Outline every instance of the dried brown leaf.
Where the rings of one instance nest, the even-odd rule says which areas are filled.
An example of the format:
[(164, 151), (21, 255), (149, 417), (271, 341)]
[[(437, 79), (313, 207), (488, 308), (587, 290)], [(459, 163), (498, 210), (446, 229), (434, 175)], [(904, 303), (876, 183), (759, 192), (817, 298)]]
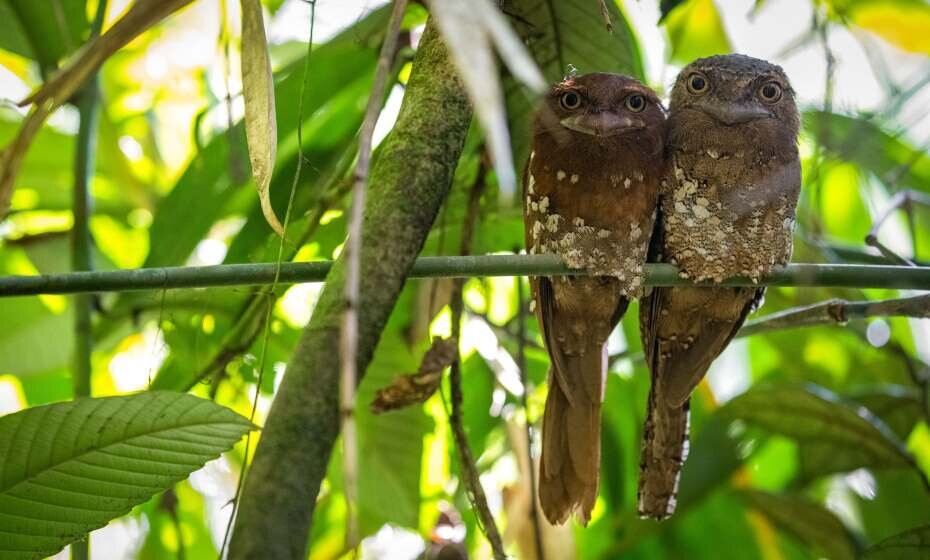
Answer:
[(442, 376), (442, 371), (451, 365), (456, 356), (457, 340), (453, 338), (445, 339), (437, 338), (423, 357), (417, 373), (395, 376), (390, 385), (379, 390), (369, 407), (375, 415), (425, 402), (438, 389)]
[(252, 171), (264, 216), (271, 228), (280, 236), (284, 237), (284, 229), (277, 217), (271, 204), (269, 188), (276, 158), (277, 136), (273, 77), (267, 44), (260, 0), (241, 0), (242, 24), (242, 41), (241, 68), (245, 109), (245, 128)]

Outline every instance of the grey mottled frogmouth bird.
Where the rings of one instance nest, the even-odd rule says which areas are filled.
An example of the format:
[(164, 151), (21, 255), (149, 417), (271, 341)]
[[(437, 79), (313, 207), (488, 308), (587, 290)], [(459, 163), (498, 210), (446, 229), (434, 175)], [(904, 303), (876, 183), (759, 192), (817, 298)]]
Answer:
[[(757, 280), (791, 259), (793, 223), (802, 179), (797, 143), (800, 118), (788, 78), (779, 66), (743, 55), (725, 55), (696, 60), (680, 72), (671, 94), (666, 147), (669, 168), (660, 193), (660, 212), (653, 244), (659, 260), (678, 265), (684, 278), (718, 281), (737, 275)], [(640, 319), (642, 340), (652, 380), (642, 448), (638, 507), (641, 515), (662, 520), (675, 510), (679, 473), (688, 451), (689, 398), (715, 358), (723, 351), (751, 311), (761, 303), (764, 288), (726, 288), (673, 287), (655, 289), (642, 301)]]
[(572, 268), (586, 269), (592, 276), (533, 279), (536, 310), (551, 363), (548, 396), (544, 412), (540, 480), (540, 503), (548, 520), (561, 524), (574, 512), (586, 524), (597, 495), (600, 460), (600, 412), (606, 372), (606, 339), (624, 313), (630, 298), (641, 296), (643, 268), (654, 223), (658, 190), (663, 167), (664, 110), (654, 92), (631, 77), (602, 73), (567, 78), (553, 87), (536, 119), (531, 152), (524, 175), (524, 212), (526, 241), (529, 253), (556, 253)]

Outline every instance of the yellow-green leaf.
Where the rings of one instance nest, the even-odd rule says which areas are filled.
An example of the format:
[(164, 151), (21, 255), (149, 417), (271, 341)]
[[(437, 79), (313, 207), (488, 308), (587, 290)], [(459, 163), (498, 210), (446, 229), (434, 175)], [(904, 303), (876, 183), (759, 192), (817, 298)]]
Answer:
[(664, 20), (672, 48), (670, 57), (673, 62), (685, 65), (698, 58), (731, 52), (732, 48), (720, 15), (713, 0), (690, 0), (674, 7)]

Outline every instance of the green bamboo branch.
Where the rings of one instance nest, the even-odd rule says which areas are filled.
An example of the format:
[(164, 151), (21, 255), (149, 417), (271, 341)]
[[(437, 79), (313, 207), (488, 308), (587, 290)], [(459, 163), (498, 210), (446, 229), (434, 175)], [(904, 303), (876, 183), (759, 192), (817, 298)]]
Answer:
[[(188, 267), (145, 268), (113, 271), (88, 271), (28, 276), (8, 276), (0, 278), (0, 297), (46, 294), (67, 294), (121, 291), (268, 285), (274, 283), (277, 267), (276, 263), (255, 263)], [(874, 288), (930, 290), (930, 267), (797, 263), (777, 270), (755, 284), (747, 278), (733, 278), (722, 281), (723, 286), (762, 286)], [(585, 275), (584, 271), (567, 268), (556, 255), (505, 255), (422, 257), (417, 259), (408, 278), (524, 276), (550, 276)], [(322, 282), (332, 267), (333, 261), (281, 263), (279, 283), (286, 284)], [(692, 281), (678, 277), (678, 268), (667, 264), (647, 264), (645, 285), (650, 286), (672, 286), (693, 285)], [(711, 281), (699, 285), (714, 285)]]

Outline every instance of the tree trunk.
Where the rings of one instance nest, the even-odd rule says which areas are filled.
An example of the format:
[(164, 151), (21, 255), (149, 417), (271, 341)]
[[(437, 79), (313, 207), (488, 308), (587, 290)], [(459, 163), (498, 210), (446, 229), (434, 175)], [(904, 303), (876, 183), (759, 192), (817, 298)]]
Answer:
[[(451, 184), (471, 118), (471, 110), (462, 84), (433, 23), (429, 22), (419, 45), (398, 120), (372, 169), (363, 224), (364, 236), (361, 264), (358, 371), (364, 373), (409, 271), (424, 242)], [(261, 558), (304, 558), (316, 499), (339, 431), (339, 346), (340, 324), (344, 307), (345, 261), (340, 257), (330, 274), (313, 314), (293, 354), (271, 410), (244, 487), (229, 554), (230, 559)]]

